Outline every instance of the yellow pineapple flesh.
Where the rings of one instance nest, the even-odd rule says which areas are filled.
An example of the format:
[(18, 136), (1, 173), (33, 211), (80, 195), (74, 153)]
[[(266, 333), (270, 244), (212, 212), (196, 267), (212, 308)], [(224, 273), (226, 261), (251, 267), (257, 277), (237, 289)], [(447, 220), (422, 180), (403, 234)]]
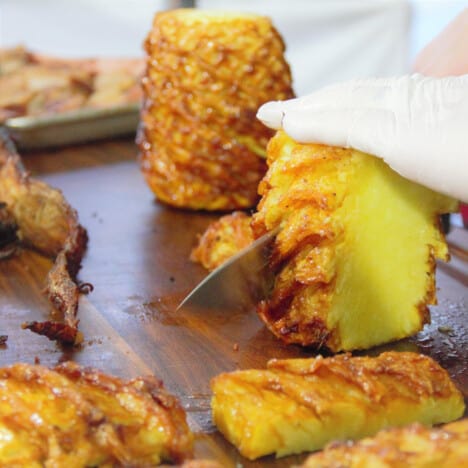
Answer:
[(375, 357), (351, 357), (348, 353), (329, 358), (271, 360), (265, 369), (242, 370), (219, 375), (212, 380), (211, 385), (213, 391), (212, 406), (214, 423), (227, 439), (237, 447), (241, 454), (250, 459), (273, 453), (279, 456), (320, 449), (329, 442), (336, 440), (356, 439), (374, 434), (383, 428), (418, 422), (428, 425), (451, 421), (461, 416), (464, 410), (463, 397), (450, 379), (448, 373), (429, 357), (409, 352), (387, 352)]
[(262, 199), (252, 224), (256, 237), (281, 225), (273, 250), (272, 266), (277, 276), (271, 296), (259, 305), (259, 314), (273, 333), (286, 342), (318, 347), (325, 346), (333, 351), (362, 349), (410, 336), (418, 332), (429, 319), (427, 305), (436, 303), (435, 288), (435, 258), (448, 260), (448, 252), (444, 237), (439, 228), (438, 215), (457, 210), (457, 201), (403, 178), (378, 158), (353, 150), (314, 144), (297, 144), (283, 132), (278, 132), (268, 145), (268, 171), (259, 188)]

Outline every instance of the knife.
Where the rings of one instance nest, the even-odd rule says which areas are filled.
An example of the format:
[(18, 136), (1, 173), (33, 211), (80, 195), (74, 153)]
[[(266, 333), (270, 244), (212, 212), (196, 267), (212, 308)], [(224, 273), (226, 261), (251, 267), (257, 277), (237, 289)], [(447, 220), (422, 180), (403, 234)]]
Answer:
[(276, 228), (259, 238), (214, 270), (192, 290), (178, 306), (177, 310), (182, 308), (199, 309), (213, 308), (211, 309), (242, 310), (254, 309), (259, 301), (268, 297), (272, 288), (274, 277), (269, 267), (269, 259), (273, 242), (280, 229)]

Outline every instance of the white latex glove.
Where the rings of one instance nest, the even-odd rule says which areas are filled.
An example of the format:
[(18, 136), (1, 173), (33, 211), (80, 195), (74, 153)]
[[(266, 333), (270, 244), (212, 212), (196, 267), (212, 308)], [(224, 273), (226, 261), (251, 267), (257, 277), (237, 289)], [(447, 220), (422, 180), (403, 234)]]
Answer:
[(309, 95), (287, 101), (269, 102), (260, 107), (257, 116), (265, 125), (275, 129), (282, 129), (295, 140), (302, 143), (313, 142), (356, 149), (381, 157), (387, 164), (404, 177), (468, 203), (468, 75), (445, 78), (429, 78), (418, 74), (396, 78), (358, 80), (330, 86)]

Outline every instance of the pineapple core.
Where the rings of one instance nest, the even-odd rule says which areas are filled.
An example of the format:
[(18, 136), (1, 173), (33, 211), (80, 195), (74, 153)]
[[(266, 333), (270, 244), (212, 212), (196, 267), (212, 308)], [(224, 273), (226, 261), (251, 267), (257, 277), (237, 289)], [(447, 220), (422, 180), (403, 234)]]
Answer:
[(448, 252), (444, 237), (439, 228), (438, 215), (457, 210), (457, 201), (403, 178), (380, 159), (354, 150), (311, 144), (297, 144), (283, 132), (278, 132), (268, 145), (268, 171), (259, 188), (262, 199), (251, 223), (256, 237), (280, 225), (281, 231), (276, 240), (271, 261), (276, 277), (271, 296), (258, 306), (259, 314), (272, 332), (286, 342), (318, 347), (324, 346), (333, 351), (363, 349), (413, 335), (430, 319), (427, 304), (436, 304), (435, 287), (435, 257), (448, 261)]

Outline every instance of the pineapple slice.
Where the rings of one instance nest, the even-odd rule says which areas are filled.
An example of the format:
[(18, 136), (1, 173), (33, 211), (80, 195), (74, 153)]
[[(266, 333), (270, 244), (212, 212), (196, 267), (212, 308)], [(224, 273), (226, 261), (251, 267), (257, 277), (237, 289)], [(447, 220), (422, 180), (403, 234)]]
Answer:
[(271, 296), (258, 307), (259, 314), (271, 331), (285, 342), (318, 347), (324, 346), (333, 351), (363, 349), (413, 335), (430, 319), (427, 304), (436, 304), (435, 287), (435, 258), (448, 260), (448, 250), (438, 224), (438, 214), (457, 210), (457, 202), (401, 177), (378, 158), (353, 150), (313, 144), (297, 144), (283, 132), (278, 132), (268, 145), (268, 172), (259, 188), (262, 199), (251, 223), (256, 237), (280, 225), (282, 229), (276, 240), (271, 264), (277, 276)]
[(409, 352), (386, 352), (377, 357), (352, 357), (343, 354), (329, 358), (273, 360), (268, 363), (267, 370), (243, 370), (219, 375), (212, 380), (211, 385), (213, 393), (212, 406), (214, 423), (227, 439), (236, 446), (242, 455), (250, 459), (273, 453), (279, 456), (320, 449), (329, 442), (338, 439), (355, 439), (372, 435), (384, 427), (401, 426), (414, 422), (433, 424), (451, 421), (461, 416), (464, 410), (463, 396), (456, 388), (445, 370), (429, 357)]
[(254, 117), (258, 107), (267, 101), (288, 99), (293, 96), (290, 69), (284, 58), (284, 44), (281, 37), (268, 18), (256, 15), (203, 11), (192, 9), (178, 9), (157, 14), (145, 44), (147, 55), (147, 69), (142, 82), (144, 99), (138, 140), (141, 152), (141, 167), (149, 186), (161, 201), (177, 207), (212, 210), (229, 210), (254, 206), (258, 199), (257, 186), (266, 171), (265, 148), (273, 133)]
[(37, 467), (154, 466), (164, 461), (180, 462), (192, 456), (193, 448), (193, 435), (187, 424), (185, 413), (176, 399), (165, 391), (160, 381), (153, 377), (138, 378), (127, 381), (101, 373), (96, 370), (82, 367), (70, 361), (51, 369), (40, 366), (19, 363), (8, 367), (0, 368), (0, 467)]
[(468, 418), (436, 428), (427, 428), (419, 424), (415, 424), (408, 427), (388, 430), (379, 432), (374, 438), (365, 439), (356, 443), (347, 442), (342, 444), (333, 443), (322, 452), (310, 456), (302, 466), (302, 468), (344, 468), (348, 467), (371, 468), (379, 467), (406, 468), (445, 468), (462, 467), (468, 465)]

